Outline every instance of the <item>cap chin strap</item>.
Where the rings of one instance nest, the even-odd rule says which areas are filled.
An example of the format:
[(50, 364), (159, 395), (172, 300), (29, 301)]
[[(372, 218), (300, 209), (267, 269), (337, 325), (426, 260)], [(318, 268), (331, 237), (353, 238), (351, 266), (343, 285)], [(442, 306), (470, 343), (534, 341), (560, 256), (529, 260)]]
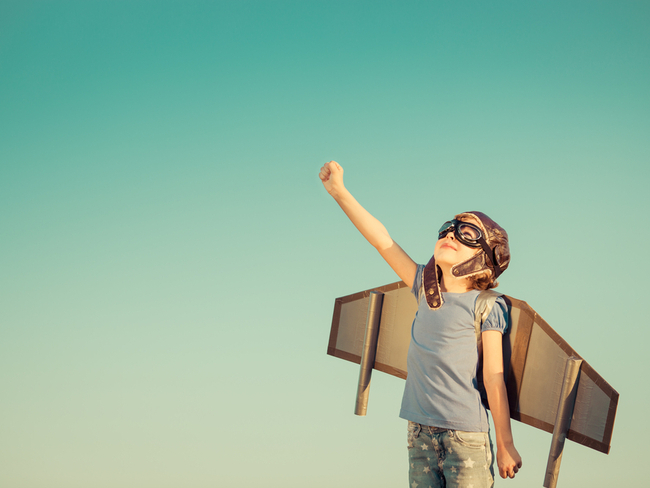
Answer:
[[(423, 270), (422, 283), (428, 307), (433, 310), (438, 310), (442, 305), (444, 301), (442, 297), (438, 275), (438, 267), (433, 256)], [(491, 250), (484, 237), (480, 237), (479, 242), (485, 255), (485, 263), (492, 271), (496, 279), (502, 272), (496, 265), (496, 260), (495, 251)], [(461, 265), (467, 263), (479, 257), (475, 255)], [(454, 275), (460, 277), (456, 273), (452, 271)]]
[(503, 272), (496, 264), (496, 253), (489, 246), (483, 237), (480, 237), (479, 242), (484, 254), (479, 253), (475, 254), (467, 260), (452, 267), (452, 273), (456, 278), (464, 277), (475, 274), (484, 270), (492, 270), (495, 279)]
[(443, 302), (438, 275), (438, 266), (436, 265), (435, 258), (432, 256), (429, 262), (425, 267), (423, 271), (422, 282), (424, 294), (429, 308), (433, 310), (437, 310), (442, 306)]

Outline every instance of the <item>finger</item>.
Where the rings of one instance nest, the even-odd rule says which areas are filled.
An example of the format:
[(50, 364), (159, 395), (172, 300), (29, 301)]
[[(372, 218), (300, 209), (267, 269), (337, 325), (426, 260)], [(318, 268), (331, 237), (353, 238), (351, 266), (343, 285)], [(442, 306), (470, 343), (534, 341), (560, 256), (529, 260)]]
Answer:
[(331, 161), (326, 164), (326, 165), (330, 171), (335, 172), (337, 173), (342, 171), (342, 167), (335, 161)]

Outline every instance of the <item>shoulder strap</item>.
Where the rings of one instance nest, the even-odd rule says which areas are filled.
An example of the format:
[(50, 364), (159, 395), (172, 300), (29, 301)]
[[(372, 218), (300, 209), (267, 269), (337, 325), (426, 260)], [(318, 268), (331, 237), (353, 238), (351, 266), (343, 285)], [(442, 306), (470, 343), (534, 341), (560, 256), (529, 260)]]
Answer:
[(482, 350), (481, 331), (481, 327), (482, 325), (488, 317), (498, 297), (504, 295), (491, 289), (481, 291), (478, 296), (475, 303), (475, 319), (474, 323), (476, 338), (478, 345), (480, 354)]

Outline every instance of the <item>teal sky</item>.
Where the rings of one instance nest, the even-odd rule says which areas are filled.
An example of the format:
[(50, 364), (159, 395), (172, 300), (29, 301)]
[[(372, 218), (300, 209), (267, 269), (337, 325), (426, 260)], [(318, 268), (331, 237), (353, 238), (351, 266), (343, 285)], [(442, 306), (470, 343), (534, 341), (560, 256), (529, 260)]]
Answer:
[[(569, 442), (566, 446), (558, 486), (642, 486), (650, 431), (647, 348), (649, 341), (646, 280), (650, 273), (648, 213), (650, 209), (650, 3), (639, 1), (428, 2), (294, 1), (167, 2), (159, 1), (0, 1), (0, 466), (0, 485), (7, 488), (320, 487), (407, 486), (405, 423), (398, 415), (404, 381), (379, 373), (374, 374), (367, 418), (353, 416), (358, 366), (325, 355), (334, 299), (398, 279), (325, 193), (317, 176), (321, 164), (335, 158), (345, 169), (346, 185), (418, 263), (429, 259), (440, 223), (462, 210), (483, 210), (509, 231), (513, 260), (498, 289), (531, 304), (621, 395), (609, 456)], [(496, 486), (541, 487), (551, 435), (515, 422), (512, 429), (525, 466), (514, 481), (497, 480)]]

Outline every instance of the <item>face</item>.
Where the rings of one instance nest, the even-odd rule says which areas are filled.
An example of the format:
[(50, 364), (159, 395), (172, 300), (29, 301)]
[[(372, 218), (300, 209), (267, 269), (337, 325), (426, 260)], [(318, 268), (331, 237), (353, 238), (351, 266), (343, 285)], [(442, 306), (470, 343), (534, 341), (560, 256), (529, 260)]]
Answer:
[[(442, 267), (451, 267), (469, 259), (478, 252), (480, 251), (480, 249), (468, 247), (457, 240), (454, 232), (448, 232), (445, 236), (437, 241), (434, 250), (434, 256), (437, 264)], [(475, 223), (474, 222), (467, 220), (471, 223)]]

